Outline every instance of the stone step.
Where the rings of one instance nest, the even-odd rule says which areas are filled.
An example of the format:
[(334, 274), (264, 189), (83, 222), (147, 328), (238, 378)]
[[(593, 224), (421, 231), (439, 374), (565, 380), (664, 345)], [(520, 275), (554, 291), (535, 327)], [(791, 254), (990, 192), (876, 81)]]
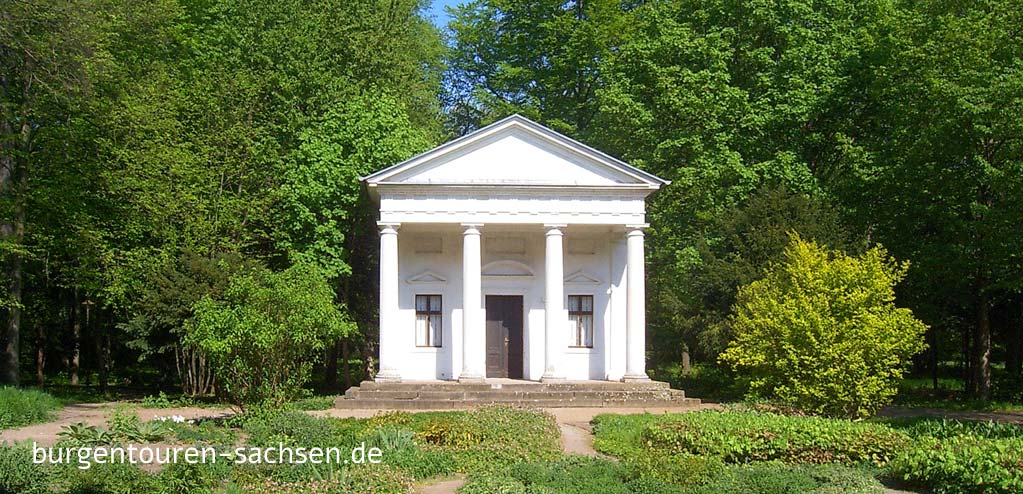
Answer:
[(533, 400), (556, 400), (595, 399), (621, 401), (634, 400), (657, 400), (685, 398), (684, 392), (678, 391), (672, 392), (668, 390), (646, 391), (524, 391), (495, 390), (477, 391), (436, 391), (432, 390), (412, 391), (364, 390), (352, 388), (345, 396), (349, 398), (368, 399), (366, 398), (403, 400), (416, 399), (482, 401), (504, 399)]
[(558, 400), (516, 400), (512, 399), (490, 400), (444, 400), (422, 399), (373, 399), (365, 398), (353, 399), (339, 398), (335, 403), (335, 407), (341, 409), (384, 409), (407, 410), (439, 410), (469, 408), (486, 405), (497, 404), (520, 407), (545, 408), (554, 408), (577, 407), (581, 408), (630, 407), (642, 408), (649, 407), (682, 407), (695, 406), (699, 404), (699, 400), (690, 399), (660, 400), (610, 400), (588, 399)]
[(350, 388), (334, 405), (339, 408), (386, 409), (445, 409), (462, 408), (496, 403), (517, 406), (545, 408), (572, 407), (647, 407), (684, 406), (696, 404), (699, 400), (686, 399), (684, 391), (671, 389), (667, 383), (659, 382), (562, 381), (545, 383), (501, 380), (484, 383), (461, 383), (450, 381), (383, 383), (365, 381), (357, 387)]
[(542, 383), (525, 381), (506, 383), (460, 383), (453, 381), (412, 382), (390, 383), (380, 383), (373, 381), (363, 381), (359, 386), (360, 390), (383, 390), (394, 391), (447, 390), (470, 391), (504, 390), (523, 391), (573, 391), (584, 390), (629, 391), (662, 390), (671, 389), (667, 383), (655, 381), (630, 383), (606, 381), (573, 381)]

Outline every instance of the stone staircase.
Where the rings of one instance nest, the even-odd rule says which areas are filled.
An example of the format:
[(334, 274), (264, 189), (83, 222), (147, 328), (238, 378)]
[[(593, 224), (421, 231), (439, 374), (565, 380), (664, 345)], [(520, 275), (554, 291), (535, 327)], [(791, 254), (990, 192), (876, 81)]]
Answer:
[(372, 409), (427, 410), (455, 409), (490, 404), (544, 408), (587, 407), (681, 407), (698, 405), (700, 400), (685, 397), (684, 391), (671, 389), (667, 383), (657, 382), (566, 381), (545, 383), (504, 379), (489, 379), (483, 383), (461, 383), (450, 381), (429, 381), (390, 383), (363, 381), (359, 386), (351, 388), (335, 401), (335, 407), (341, 409)]

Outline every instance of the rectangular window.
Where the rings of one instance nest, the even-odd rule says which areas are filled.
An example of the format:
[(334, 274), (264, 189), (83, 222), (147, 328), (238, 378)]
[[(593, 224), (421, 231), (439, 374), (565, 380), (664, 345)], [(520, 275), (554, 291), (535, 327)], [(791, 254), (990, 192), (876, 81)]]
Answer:
[(423, 347), (442, 347), (442, 307), (440, 295), (416, 295), (416, 346)]
[(571, 347), (589, 348), (593, 348), (593, 296), (589, 295), (570, 295), (568, 298), (568, 307), (569, 317), (571, 322), (570, 327), (572, 332), (569, 341)]

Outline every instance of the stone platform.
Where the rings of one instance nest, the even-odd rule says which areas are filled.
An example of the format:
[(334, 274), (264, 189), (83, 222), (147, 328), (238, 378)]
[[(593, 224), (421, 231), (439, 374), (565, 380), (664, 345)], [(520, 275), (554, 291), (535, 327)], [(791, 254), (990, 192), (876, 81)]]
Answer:
[(590, 407), (654, 407), (691, 406), (701, 403), (696, 399), (686, 398), (684, 391), (671, 389), (667, 383), (654, 381), (644, 382), (578, 381), (539, 382), (507, 379), (488, 379), (481, 383), (460, 383), (452, 381), (409, 381), (394, 383), (363, 381), (359, 386), (351, 388), (335, 401), (335, 407), (341, 409), (377, 409), (422, 410), (455, 409), (490, 404), (543, 408)]

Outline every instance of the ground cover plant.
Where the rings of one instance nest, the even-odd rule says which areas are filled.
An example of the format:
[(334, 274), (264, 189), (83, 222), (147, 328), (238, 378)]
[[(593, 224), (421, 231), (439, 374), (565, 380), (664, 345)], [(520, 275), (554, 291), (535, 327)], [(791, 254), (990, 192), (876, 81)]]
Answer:
[[(1023, 492), (1023, 429), (1020, 425), (947, 420), (895, 419), (858, 422), (842, 419), (782, 415), (766, 412), (734, 410), (722, 412), (712, 411), (658, 415), (599, 415), (593, 420), (595, 450), (618, 457), (634, 475), (650, 477), (700, 492), (851, 492), (878, 487), (870, 478), (885, 478), (936, 494), (1003, 494)], [(827, 490), (819, 485), (809, 489), (812, 478), (828, 470), (805, 470), (805, 466), (819, 464), (852, 466), (857, 473), (847, 475), (834, 469), (835, 482), (849, 482), (849, 486)]]
[(713, 477), (704, 478), (692, 485), (684, 485), (636, 471), (625, 464), (604, 459), (570, 456), (558, 461), (514, 464), (504, 471), (473, 475), (459, 493), (464, 494), (520, 493), (583, 494), (718, 494), (725, 493), (748, 494), (881, 494), (882, 484), (865, 472), (839, 465), (788, 465), (776, 462), (726, 466), (717, 471)]
[(53, 412), (61, 408), (59, 400), (44, 392), (36, 390), (4, 386), (0, 388), (0, 430), (9, 428), (18, 427), (34, 423), (47, 421), (52, 417)]
[(868, 463), (883, 466), (905, 447), (909, 439), (906, 434), (882, 424), (868, 423), (812, 417), (796, 417), (756, 411), (701, 411), (683, 414), (618, 416), (600, 415), (594, 419), (595, 448), (609, 454), (632, 456), (648, 453), (664, 455), (689, 455), (717, 458), (726, 463), (743, 463), (777, 460), (782, 462), (815, 464), (834, 463), (853, 465)]
[(929, 489), (938, 494), (1005, 494), (1023, 492), (1023, 427), (1015, 424), (1002, 424), (991, 422), (968, 422), (929, 419), (925, 420), (901, 420), (891, 421), (892, 426), (902, 429), (913, 438), (909, 446), (895, 458), (889, 467), (892, 475), (913, 485)]
[(407, 493), (415, 481), (462, 472), (484, 472), (503, 469), (522, 461), (549, 461), (561, 458), (560, 435), (553, 417), (540, 411), (495, 406), (466, 411), (419, 413), (387, 413), (364, 419), (316, 417), (295, 410), (272, 413), (260, 408), (229, 420), (179, 421), (141, 421), (126, 409), (120, 409), (109, 417), (105, 426), (71, 425), (62, 432), (59, 447), (106, 446), (157, 442), (161, 445), (211, 445), (218, 451), (230, 451), (236, 447), (337, 447), (344, 453), (359, 445), (382, 449), (382, 464), (232, 464), (226, 461), (195, 465), (178, 463), (156, 470), (128, 464), (94, 464), (87, 470), (79, 470), (76, 465), (32, 465), (28, 444), (0, 446), (0, 467), (12, 466), (0, 473), (0, 494), (25, 492), (25, 485), (41, 485), (44, 492), (63, 494), (105, 493), (212, 494), (262, 492), (370, 494)]

